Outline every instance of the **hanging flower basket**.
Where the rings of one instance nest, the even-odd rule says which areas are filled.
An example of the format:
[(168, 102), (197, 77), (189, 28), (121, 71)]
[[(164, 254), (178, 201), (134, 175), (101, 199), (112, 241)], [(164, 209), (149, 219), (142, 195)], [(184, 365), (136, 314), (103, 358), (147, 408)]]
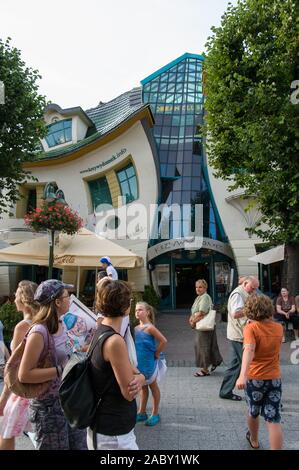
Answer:
[(68, 206), (58, 202), (50, 203), (44, 202), (41, 208), (38, 208), (33, 211), (31, 211), (24, 216), (24, 223), (34, 231), (38, 232), (47, 230), (63, 232), (69, 234), (75, 234), (79, 229), (83, 227), (83, 220), (78, 213), (74, 211)]

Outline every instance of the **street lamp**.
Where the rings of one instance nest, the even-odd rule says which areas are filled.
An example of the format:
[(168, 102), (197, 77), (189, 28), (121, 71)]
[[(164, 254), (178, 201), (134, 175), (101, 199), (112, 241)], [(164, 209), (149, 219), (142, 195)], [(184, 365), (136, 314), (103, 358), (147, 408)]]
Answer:
[[(67, 205), (66, 200), (65, 202), (64, 194), (62, 190), (58, 188), (57, 184), (54, 182), (50, 182), (46, 184), (44, 189), (43, 200), (50, 206), (55, 206), (56, 203), (59, 203), (63, 205)], [(53, 266), (54, 262), (54, 245), (55, 229), (48, 229), (49, 245), (49, 260), (48, 275), (48, 279), (52, 279)]]

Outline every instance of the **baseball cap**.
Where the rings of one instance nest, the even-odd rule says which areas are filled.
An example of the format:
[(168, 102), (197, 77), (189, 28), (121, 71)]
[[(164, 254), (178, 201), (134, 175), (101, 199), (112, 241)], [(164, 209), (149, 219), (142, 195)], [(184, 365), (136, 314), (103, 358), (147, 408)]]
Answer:
[(107, 256), (105, 256), (101, 258), (100, 261), (101, 263), (105, 263), (109, 265), (111, 264), (111, 261), (109, 257)]
[(42, 304), (46, 304), (49, 303), (57, 297), (60, 292), (64, 289), (72, 289), (74, 286), (70, 284), (66, 284), (61, 281), (55, 279), (51, 279), (43, 282), (37, 287), (34, 297), (34, 301), (35, 300)]

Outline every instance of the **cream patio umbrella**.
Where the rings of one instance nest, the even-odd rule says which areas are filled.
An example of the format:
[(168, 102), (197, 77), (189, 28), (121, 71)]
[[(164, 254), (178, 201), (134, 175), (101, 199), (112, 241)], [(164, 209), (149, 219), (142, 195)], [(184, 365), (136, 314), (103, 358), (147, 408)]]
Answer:
[[(104, 255), (109, 256), (113, 265), (118, 268), (134, 268), (143, 266), (143, 258), (111, 241), (103, 237), (99, 236), (83, 227), (79, 232), (72, 236), (61, 233), (54, 246), (54, 266), (62, 269), (66, 267), (78, 267), (78, 279), (80, 278), (80, 267), (91, 268), (98, 268), (100, 257)], [(0, 261), (47, 266), (49, 262), (49, 246), (48, 237), (40, 237), (0, 250)], [(77, 283), (77, 294), (79, 289), (78, 281)]]

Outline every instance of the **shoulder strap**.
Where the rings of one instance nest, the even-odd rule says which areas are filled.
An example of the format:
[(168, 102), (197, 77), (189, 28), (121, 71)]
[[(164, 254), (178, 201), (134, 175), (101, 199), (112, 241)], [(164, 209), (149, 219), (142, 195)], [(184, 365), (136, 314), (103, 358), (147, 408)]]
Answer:
[(91, 356), (96, 346), (103, 338), (107, 337), (107, 338), (115, 334), (119, 334), (118, 333), (109, 331), (106, 331), (102, 333), (97, 337), (97, 331), (94, 336), (91, 344), (88, 350), (86, 358), (91, 358)]

